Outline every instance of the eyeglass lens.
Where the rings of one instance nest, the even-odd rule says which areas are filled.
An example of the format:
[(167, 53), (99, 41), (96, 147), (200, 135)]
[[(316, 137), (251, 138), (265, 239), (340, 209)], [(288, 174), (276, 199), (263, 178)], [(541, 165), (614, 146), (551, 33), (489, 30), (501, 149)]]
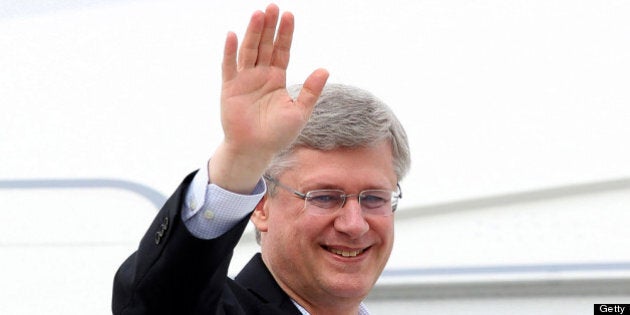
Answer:
[[(381, 190), (367, 190), (361, 192), (358, 196), (361, 207), (365, 211), (376, 214), (386, 215), (392, 212), (392, 192)], [(346, 195), (343, 191), (335, 190), (315, 190), (307, 193), (305, 197), (306, 202), (318, 208), (329, 210), (335, 210), (342, 207), (345, 203), (347, 198), (356, 196), (358, 195)]]

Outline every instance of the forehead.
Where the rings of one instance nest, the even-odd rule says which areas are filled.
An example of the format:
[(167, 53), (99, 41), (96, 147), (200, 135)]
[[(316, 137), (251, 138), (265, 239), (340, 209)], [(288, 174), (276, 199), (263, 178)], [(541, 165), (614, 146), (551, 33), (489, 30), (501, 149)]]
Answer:
[(383, 141), (369, 147), (341, 148), (325, 151), (308, 148), (299, 148), (293, 154), (294, 165), (282, 175), (290, 178), (295, 183), (319, 183), (323, 185), (330, 184), (339, 184), (351, 182), (358, 185), (370, 186), (381, 185), (395, 185), (397, 181), (394, 170), (391, 146), (388, 141)]

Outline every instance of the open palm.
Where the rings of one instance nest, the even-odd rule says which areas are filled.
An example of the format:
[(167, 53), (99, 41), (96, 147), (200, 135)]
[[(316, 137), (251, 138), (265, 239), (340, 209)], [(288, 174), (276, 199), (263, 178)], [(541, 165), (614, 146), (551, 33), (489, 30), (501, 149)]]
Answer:
[(258, 154), (273, 154), (287, 146), (295, 139), (306, 122), (318, 97), (328, 77), (328, 73), (322, 69), (317, 70), (307, 78), (302, 91), (295, 100), (290, 97), (286, 89), (286, 70), (288, 65), (294, 25), (293, 16), (289, 13), (283, 14), (276, 36), (276, 27), (279, 11), (275, 5), (270, 5), (265, 12), (256, 12), (252, 17), (238, 55), (238, 63), (236, 56), (237, 39), (233, 33), (229, 33), (225, 46), (223, 66), (223, 83), (221, 101), (222, 122), (226, 143), (235, 148), (247, 151), (254, 151)]
[(288, 66), (294, 26), (294, 19), (292, 13), (284, 13), (276, 30), (279, 14), (278, 6), (272, 4), (267, 7), (265, 12), (258, 11), (253, 14), (237, 56), (238, 41), (235, 34), (230, 31), (226, 40), (222, 68), (221, 121), (225, 137), (210, 161), (208, 169), (211, 182), (234, 192), (249, 193), (254, 187), (274, 155), (289, 145), (297, 136), (308, 120), (314, 105), (319, 97), (328, 78), (328, 72), (323, 69), (315, 70), (305, 81), (302, 89), (296, 99), (291, 98), (286, 89), (286, 70)]

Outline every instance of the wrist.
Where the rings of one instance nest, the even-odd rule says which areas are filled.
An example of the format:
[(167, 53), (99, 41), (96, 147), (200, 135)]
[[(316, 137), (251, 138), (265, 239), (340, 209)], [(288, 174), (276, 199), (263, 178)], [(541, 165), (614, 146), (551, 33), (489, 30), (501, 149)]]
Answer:
[(222, 143), (217, 149), (208, 164), (208, 174), (210, 182), (226, 190), (242, 194), (248, 194), (252, 192), (268, 166), (273, 156), (262, 152), (244, 152), (230, 148), (226, 143)]

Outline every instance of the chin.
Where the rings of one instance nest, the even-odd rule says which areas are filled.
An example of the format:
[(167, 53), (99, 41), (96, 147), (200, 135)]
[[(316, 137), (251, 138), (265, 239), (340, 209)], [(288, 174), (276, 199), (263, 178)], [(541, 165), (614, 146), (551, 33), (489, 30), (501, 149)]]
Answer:
[(358, 299), (363, 300), (368, 294), (372, 288), (375, 282), (369, 282), (364, 279), (358, 281), (355, 279), (351, 279), (343, 280), (338, 278), (329, 288), (332, 295), (338, 297), (343, 298), (347, 298)]

